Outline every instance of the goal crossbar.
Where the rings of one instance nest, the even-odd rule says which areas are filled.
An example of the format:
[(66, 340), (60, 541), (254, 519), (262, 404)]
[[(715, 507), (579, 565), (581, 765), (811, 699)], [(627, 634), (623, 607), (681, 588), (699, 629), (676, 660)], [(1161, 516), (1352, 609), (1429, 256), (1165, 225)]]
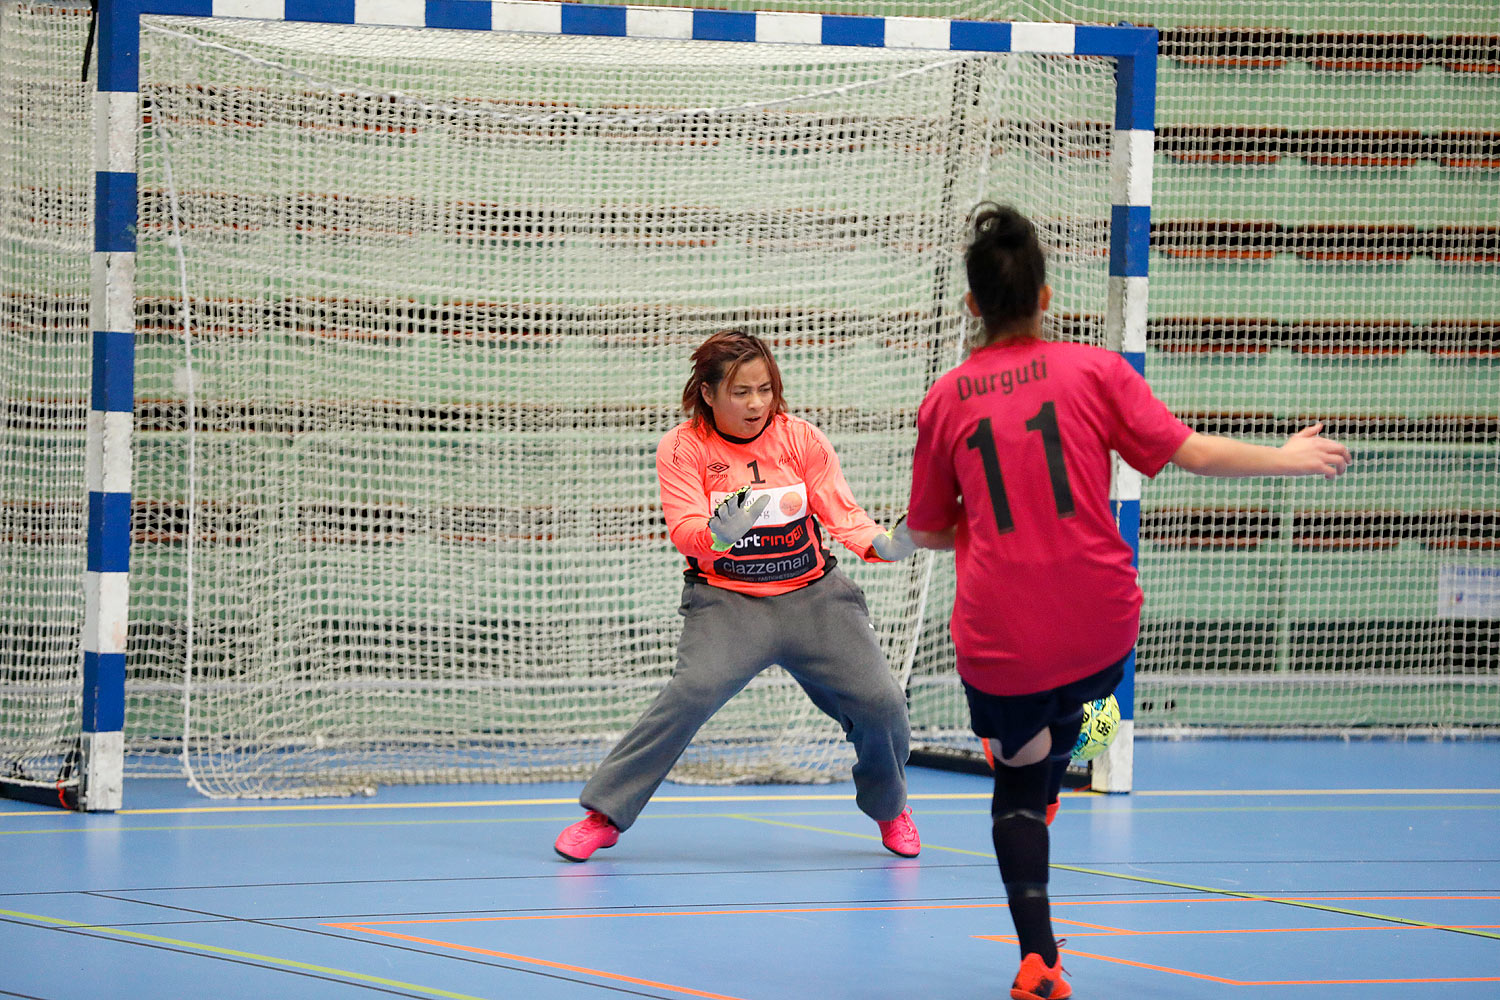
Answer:
[[(95, 224), (91, 305), (92, 383), (87, 428), (88, 537), (84, 629), (81, 642), (83, 689), (77, 807), (95, 812), (118, 809), (122, 798), (131, 532), (133, 395), (135, 354), (135, 280), (139, 58), (142, 14), (632, 38), (1091, 56), (1115, 59), (1116, 96), (1110, 159), (1109, 291), (1105, 327), (1108, 344), (1144, 372), (1157, 32), (1139, 27), (781, 13), (541, 2), (532, 0), (101, 0), (99, 7), (97, 91), (95, 102)], [(1097, 763), (1094, 784), (1103, 791), (1129, 789), (1133, 675), (1130, 671), (1118, 694), (1125, 722), (1117, 747)], [(1112, 497), (1122, 536), (1137, 549), (1140, 518), (1140, 476), (1118, 462)]]

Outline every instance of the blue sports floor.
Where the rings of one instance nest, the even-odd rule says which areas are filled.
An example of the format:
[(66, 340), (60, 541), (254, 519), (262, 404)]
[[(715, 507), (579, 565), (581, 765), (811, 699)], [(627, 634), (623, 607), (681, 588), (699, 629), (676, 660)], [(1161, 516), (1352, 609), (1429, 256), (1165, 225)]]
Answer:
[[(0, 996), (66, 1000), (161, 998), (650, 998), (1004, 1000), (1018, 957), (989, 840), (987, 778), (913, 768), (910, 791), (925, 850), (913, 861), (887, 855), (844, 786), (666, 787), (619, 845), (578, 866), (551, 853), (555, 833), (578, 816), (575, 785), (384, 788), (373, 800), (221, 804), (197, 797), (174, 780), (127, 782), (125, 811), (88, 816), (0, 800)], [(1500, 998), (1500, 742), (1143, 742), (1136, 744), (1137, 791), (1127, 796), (1067, 795), (1052, 831), (1054, 917), (1076, 998), (1183, 1000)]]

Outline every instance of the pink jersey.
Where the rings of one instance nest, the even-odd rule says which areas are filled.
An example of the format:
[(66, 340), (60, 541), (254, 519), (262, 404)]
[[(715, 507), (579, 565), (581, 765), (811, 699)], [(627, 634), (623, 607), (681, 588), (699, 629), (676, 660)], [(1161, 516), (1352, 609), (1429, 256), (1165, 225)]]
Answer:
[(936, 382), (920, 407), (908, 525), (915, 530), (941, 531), (956, 523), (957, 593), (951, 623), (960, 675), (977, 689), (997, 695), (1027, 694), (1060, 686), (1098, 671), (1124, 656), (1136, 642), (1142, 598), (1130, 548), (1121, 538), (1110, 508), (1111, 449), (1142, 474), (1155, 476), (1191, 433), (1152, 393), (1144, 379), (1118, 354), (1084, 345), (1027, 338), (982, 348)]
[[(755, 596), (782, 594), (812, 583), (836, 563), (822, 541), (819, 522), (840, 542), (867, 561), (880, 561), (869, 552), (872, 541), (882, 530), (854, 500), (832, 446), (820, 430), (803, 419), (783, 414), (773, 418), (756, 438), (746, 440), (726, 438), (711, 427), (683, 423), (665, 434), (658, 446), (656, 463), (662, 501), (670, 537), (688, 563), (688, 575), (720, 587)], [(771, 500), (749, 532), (728, 552), (715, 552), (707, 525), (712, 509), (730, 493), (749, 483), (752, 498), (769, 493)]]

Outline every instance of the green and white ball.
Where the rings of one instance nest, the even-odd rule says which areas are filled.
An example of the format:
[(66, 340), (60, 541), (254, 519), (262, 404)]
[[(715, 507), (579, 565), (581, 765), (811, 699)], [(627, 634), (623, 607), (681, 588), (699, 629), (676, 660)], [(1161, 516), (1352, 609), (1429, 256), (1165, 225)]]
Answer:
[(1082, 727), (1072, 751), (1072, 761), (1079, 763), (1090, 761), (1104, 752), (1112, 742), (1120, 727), (1121, 718), (1119, 704), (1112, 693), (1105, 698), (1085, 703)]

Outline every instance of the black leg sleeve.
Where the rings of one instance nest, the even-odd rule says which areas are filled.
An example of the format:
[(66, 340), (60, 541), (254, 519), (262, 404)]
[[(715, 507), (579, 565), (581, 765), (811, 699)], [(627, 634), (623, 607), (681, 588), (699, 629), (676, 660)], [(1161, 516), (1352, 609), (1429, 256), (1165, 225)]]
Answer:
[(997, 766), (995, 792), (992, 801), (992, 834), (996, 855), (1023, 957), (1029, 953), (1039, 954), (1049, 965), (1055, 963), (1057, 954), (1050, 919), (1050, 904), (1047, 892), (1050, 840), (1044, 817), (1052, 762), (1044, 760), (1024, 767)]

